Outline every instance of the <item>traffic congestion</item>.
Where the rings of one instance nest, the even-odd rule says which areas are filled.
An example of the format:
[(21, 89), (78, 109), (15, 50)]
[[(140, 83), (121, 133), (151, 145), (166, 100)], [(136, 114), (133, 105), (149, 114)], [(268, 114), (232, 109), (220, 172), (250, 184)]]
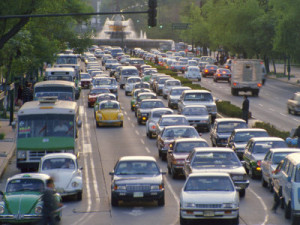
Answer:
[[(248, 118), (226, 117), (218, 112), (216, 102), (220, 101), (215, 91), (185, 87), (185, 79), (192, 80), (195, 86), (202, 86), (208, 81), (226, 87), (231, 96), (241, 98), (245, 95), (260, 98), (265, 80), (265, 69), (260, 60), (247, 60), (229, 59), (225, 65), (221, 65), (212, 57), (187, 57), (186, 52), (161, 52), (157, 49), (145, 50), (136, 48), (125, 51), (118, 47), (93, 45), (82, 56), (71, 53), (58, 55), (57, 64), (45, 70), (45, 81), (37, 82), (33, 88), (33, 101), (26, 102), (18, 111), (16, 155), (2, 180), (1, 191), (3, 198), (0, 204), (0, 223), (39, 223), (43, 214), (43, 202), (41, 197), (49, 181), (53, 178), (56, 192), (54, 219), (61, 224), (218, 224), (300, 224), (299, 184), (300, 174), (300, 149), (290, 143), (293, 141), (271, 136), (265, 129), (253, 128)], [(158, 71), (159, 66), (166, 70), (176, 72), (176, 77)]]

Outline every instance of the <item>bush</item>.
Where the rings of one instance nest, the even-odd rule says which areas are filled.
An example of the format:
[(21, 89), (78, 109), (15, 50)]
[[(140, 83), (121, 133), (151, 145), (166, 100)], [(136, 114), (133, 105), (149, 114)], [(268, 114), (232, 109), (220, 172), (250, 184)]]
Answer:
[(283, 131), (279, 130), (274, 126), (268, 123), (262, 122), (256, 122), (253, 126), (253, 128), (262, 128), (266, 130), (270, 136), (279, 137), (285, 140), (286, 138), (290, 136), (290, 132)]
[(0, 133), (0, 140), (3, 140), (5, 137), (5, 133)]
[(218, 112), (224, 115), (231, 117), (242, 118), (242, 112), (241, 108), (238, 107), (230, 103), (232, 102), (228, 101), (217, 101), (216, 103)]

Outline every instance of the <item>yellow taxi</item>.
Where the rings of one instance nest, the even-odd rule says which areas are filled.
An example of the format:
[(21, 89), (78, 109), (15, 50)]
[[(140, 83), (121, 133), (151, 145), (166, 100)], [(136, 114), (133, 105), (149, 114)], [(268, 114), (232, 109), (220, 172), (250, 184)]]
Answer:
[(100, 102), (98, 108), (96, 108), (96, 125), (97, 127), (104, 126), (118, 126), (123, 127), (123, 113), (119, 102), (115, 100), (105, 100)]

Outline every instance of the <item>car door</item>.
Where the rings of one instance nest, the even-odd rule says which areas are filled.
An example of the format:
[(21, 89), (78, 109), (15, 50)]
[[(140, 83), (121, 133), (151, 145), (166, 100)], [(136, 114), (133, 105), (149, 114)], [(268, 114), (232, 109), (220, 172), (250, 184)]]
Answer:
[(212, 146), (216, 146), (216, 142), (217, 128), (217, 123), (216, 121), (213, 125), (213, 126), (210, 132), (210, 137), (212, 145)]
[(182, 113), (183, 106), (184, 92), (180, 97), (178, 103), (178, 113)]
[(249, 141), (245, 149), (245, 151), (243, 157), (243, 158), (245, 162), (245, 166), (248, 171), (250, 168), (251, 156), (254, 144), (252, 141)]
[(234, 141), (235, 133), (236, 133), (234, 130), (228, 139), (228, 142), (226, 147), (233, 149)]
[(194, 149), (185, 160), (184, 165), (184, 173), (186, 177), (192, 172), (191, 164), (195, 154), (195, 153)]
[(266, 181), (270, 179), (270, 174), (272, 162), (271, 160), (273, 155), (271, 151), (269, 150), (261, 164), (262, 174), (262, 175)]
[(288, 166), (284, 172), (285, 172), (283, 178), (283, 182), (284, 182), (282, 186), (282, 193), (285, 199), (285, 202), (288, 203), (291, 197), (292, 186), (292, 182), (294, 182), (294, 179), (292, 175), (294, 174), (295, 167), (290, 161), (288, 165)]

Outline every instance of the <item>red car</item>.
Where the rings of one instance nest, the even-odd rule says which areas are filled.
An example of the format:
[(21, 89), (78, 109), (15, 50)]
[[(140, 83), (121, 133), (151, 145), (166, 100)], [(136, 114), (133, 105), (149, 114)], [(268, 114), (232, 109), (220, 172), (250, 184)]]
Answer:
[(110, 93), (110, 90), (107, 88), (102, 88), (96, 87), (91, 89), (88, 95), (88, 107), (93, 107), (96, 101), (99, 94), (106, 93)]
[(213, 76), (213, 78), (214, 82), (218, 82), (220, 80), (224, 80), (228, 82), (230, 82), (231, 76), (231, 71), (228, 69), (223, 69), (219, 68), (221, 69), (217, 69), (216, 73)]
[(206, 65), (203, 72), (203, 77), (212, 76), (217, 72), (215, 71), (219, 68), (215, 65)]

